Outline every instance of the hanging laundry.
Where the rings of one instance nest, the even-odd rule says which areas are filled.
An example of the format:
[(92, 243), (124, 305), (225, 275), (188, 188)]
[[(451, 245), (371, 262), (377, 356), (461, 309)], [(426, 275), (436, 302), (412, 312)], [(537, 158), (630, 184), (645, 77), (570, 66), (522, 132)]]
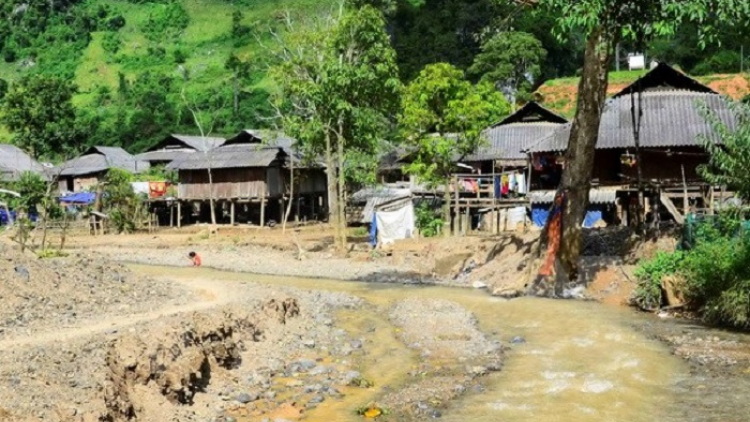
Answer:
[(539, 171), (543, 170), (543, 166), (541, 162), (541, 159), (539, 155), (534, 155), (532, 161), (533, 168), (538, 171)]
[(149, 198), (157, 198), (161, 197), (165, 195), (167, 191), (167, 182), (149, 182)]
[(494, 179), (494, 197), (496, 198), (500, 198), (501, 196), (501, 177), (499, 176), (495, 176)]
[(479, 189), (479, 186), (477, 180), (473, 179), (469, 179), (471, 183), (472, 189), (471, 191), (474, 193), (478, 193)]
[(526, 176), (522, 173), (519, 173), (516, 180), (517, 184), (517, 192), (520, 194), (526, 194), (527, 192)]
[(509, 180), (508, 175), (503, 174), (501, 181), (501, 195), (507, 195), (509, 192)]
[(461, 183), (464, 191), (471, 191), (473, 190), (473, 186), (471, 182), (471, 179), (463, 179)]

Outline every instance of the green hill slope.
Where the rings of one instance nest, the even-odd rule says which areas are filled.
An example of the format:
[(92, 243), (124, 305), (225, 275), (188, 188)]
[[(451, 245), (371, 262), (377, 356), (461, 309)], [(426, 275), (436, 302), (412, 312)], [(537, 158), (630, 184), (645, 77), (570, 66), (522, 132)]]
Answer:
[[(154, 0), (150, 2), (141, 0), (68, 0), (67, 8), (55, 12), (57, 16), (47, 16), (46, 25), (37, 37), (24, 40), (19, 29), (8, 40), (0, 65), (0, 78), (13, 82), (27, 74), (39, 73), (71, 79), (80, 90), (73, 101), (77, 107), (88, 112), (88, 121), (117, 126), (117, 114), (123, 115), (125, 104), (118, 104), (116, 93), (123, 88), (123, 82), (134, 90), (147, 75), (159, 75), (157, 85), (165, 86), (165, 94), (175, 108), (174, 118), (160, 122), (166, 132), (178, 130), (191, 131), (191, 121), (180, 107), (180, 93), (184, 90), (199, 101), (221, 95), (220, 104), (231, 104), (233, 73), (224, 66), (231, 53), (244, 62), (249, 74), (240, 81), (244, 107), (240, 116), (222, 118), (218, 130), (228, 134), (241, 127), (262, 124), (253, 111), (263, 107), (267, 97), (268, 84), (264, 72), (269, 52), (262, 40), (270, 41), (270, 29), (280, 30), (286, 12), (295, 19), (331, 11), (336, 0)], [(127, 141), (108, 139), (97, 141), (106, 144), (124, 144), (131, 149), (137, 149), (156, 140), (163, 130), (139, 134), (148, 138)], [(63, 26), (73, 19), (76, 43), (67, 42), (72, 37)], [(0, 127), (0, 140), (10, 138), (7, 131)], [(113, 131), (102, 129), (102, 137), (117, 136)], [(129, 102), (143, 103), (145, 95)], [(140, 131), (135, 130), (122, 136), (138, 135)], [(90, 31), (80, 29), (91, 25)], [(99, 22), (90, 25), (88, 19)], [(125, 119), (136, 118), (128, 114)], [(241, 12), (241, 18), (234, 14)]]

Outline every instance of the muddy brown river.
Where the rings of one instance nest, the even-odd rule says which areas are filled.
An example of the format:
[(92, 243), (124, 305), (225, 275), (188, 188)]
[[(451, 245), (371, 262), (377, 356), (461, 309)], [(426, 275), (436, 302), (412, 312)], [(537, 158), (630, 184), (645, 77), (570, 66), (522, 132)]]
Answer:
[[(146, 275), (179, 279), (202, 278), (226, 284), (228, 290), (235, 282), (249, 282), (306, 289), (344, 292), (358, 296), (374, 304), (384, 306), (408, 297), (424, 297), (445, 299), (457, 302), (474, 314), (485, 333), (509, 346), (502, 370), (483, 378), (484, 391), (468, 393), (452, 404), (442, 416), (444, 421), (559, 421), (563, 422), (608, 421), (676, 421), (674, 407), (682, 387), (677, 387), (688, 377), (689, 369), (685, 362), (671, 354), (668, 347), (633, 328), (634, 320), (651, 318), (631, 311), (590, 302), (523, 298), (510, 301), (491, 297), (483, 291), (451, 288), (392, 285), (266, 276), (219, 271), (210, 269), (172, 268), (132, 265), (133, 270)], [(397, 339), (395, 329), (384, 316), (372, 311), (343, 311), (337, 315), (337, 326), (353, 333), (363, 332), (368, 326), (374, 337), (367, 361), (362, 364), (361, 372), (377, 386), (396, 385), (407, 381), (407, 374), (417, 362), (417, 356)], [(305, 415), (302, 420), (339, 422), (362, 421), (352, 410), (374, 399), (380, 392), (375, 388), (346, 390), (344, 399), (327, 401)], [(515, 336), (523, 337), (525, 344), (509, 344)]]

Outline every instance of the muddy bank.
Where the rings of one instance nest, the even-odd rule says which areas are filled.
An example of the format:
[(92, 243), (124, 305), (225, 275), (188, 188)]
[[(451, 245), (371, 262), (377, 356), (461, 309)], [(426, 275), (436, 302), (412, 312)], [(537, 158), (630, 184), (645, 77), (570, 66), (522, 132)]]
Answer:
[[(747, 399), (750, 394), (750, 334), (707, 327), (701, 324), (669, 317), (661, 320), (653, 319), (634, 325), (637, 330), (668, 345), (674, 355), (686, 361), (690, 371), (677, 382), (676, 387), (679, 393), (673, 411), (666, 420), (677, 422), (682, 421), (694, 422), (705, 421), (739, 422), (747, 420), (750, 410), (750, 403)], [(710, 409), (710, 412), (696, 412), (695, 408)]]

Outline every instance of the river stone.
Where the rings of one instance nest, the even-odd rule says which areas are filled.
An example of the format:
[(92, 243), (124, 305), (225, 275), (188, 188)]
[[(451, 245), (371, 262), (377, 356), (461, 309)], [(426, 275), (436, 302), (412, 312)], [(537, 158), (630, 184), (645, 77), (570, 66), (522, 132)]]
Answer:
[(523, 337), (519, 336), (515, 336), (511, 341), (512, 344), (522, 344), (526, 343), (526, 341)]
[(259, 396), (258, 393), (252, 392), (250, 393), (241, 393), (236, 397), (236, 401), (240, 403), (245, 404), (258, 400)]

